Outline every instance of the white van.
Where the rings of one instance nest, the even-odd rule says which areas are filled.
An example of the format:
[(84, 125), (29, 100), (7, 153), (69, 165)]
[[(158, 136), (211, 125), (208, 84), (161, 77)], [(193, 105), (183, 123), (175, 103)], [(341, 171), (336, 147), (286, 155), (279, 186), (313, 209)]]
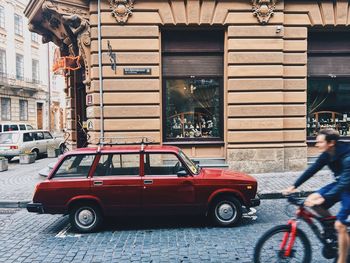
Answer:
[(0, 123), (0, 133), (5, 132), (12, 131), (29, 130), (34, 130), (33, 126), (29, 125), (30, 124), (18, 123)]
[(0, 134), (0, 156), (6, 157), (10, 160), (14, 157), (22, 153), (28, 152), (32, 152), (36, 154), (36, 157), (41, 154), (46, 154), (48, 148), (60, 149), (62, 154), (64, 150), (64, 142), (63, 138), (57, 138), (53, 137), (49, 131), (41, 130), (32, 130), (30, 131), (18, 131), (4, 132)]

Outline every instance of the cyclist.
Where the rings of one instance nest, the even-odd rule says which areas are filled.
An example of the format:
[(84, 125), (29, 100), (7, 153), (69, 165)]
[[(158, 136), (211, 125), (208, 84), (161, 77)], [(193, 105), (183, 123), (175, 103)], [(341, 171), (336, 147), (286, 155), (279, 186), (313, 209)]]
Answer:
[(339, 248), (338, 253), (338, 259), (337, 263), (345, 263), (347, 256), (350, 243), (347, 228), (350, 224), (350, 145), (338, 141), (339, 137), (339, 133), (332, 129), (325, 129), (320, 131), (316, 139), (316, 145), (321, 153), (315, 163), (310, 167), (298, 178), (294, 184), (283, 191), (284, 194), (288, 194), (293, 192), (301, 185), (327, 164), (334, 174), (335, 178), (335, 182), (329, 184), (307, 197), (305, 204), (309, 206), (322, 205), (322, 207), (328, 209), (336, 203), (341, 201), (341, 208), (337, 215), (337, 220), (335, 224), (335, 227), (338, 233), (338, 244)]

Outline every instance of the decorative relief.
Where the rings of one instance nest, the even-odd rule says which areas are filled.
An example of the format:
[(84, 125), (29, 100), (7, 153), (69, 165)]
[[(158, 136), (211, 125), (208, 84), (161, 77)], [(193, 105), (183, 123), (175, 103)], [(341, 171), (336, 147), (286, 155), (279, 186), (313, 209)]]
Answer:
[(84, 83), (88, 86), (90, 86), (90, 46), (91, 42), (90, 37), (90, 29), (88, 8), (85, 9), (74, 6), (67, 3), (58, 3), (48, 0), (42, 4), (42, 19), (34, 24), (29, 25), (31, 31), (33, 31), (43, 36), (43, 42), (45, 43), (51, 41), (60, 47), (61, 53), (65, 56), (69, 55), (76, 56), (80, 56), (82, 61), (84, 62), (85, 70), (85, 77), (86, 79)]
[(274, 14), (274, 12), (276, 5), (277, 0), (253, 0), (252, 2), (253, 6), (252, 11), (253, 9), (253, 13), (257, 18), (260, 24), (267, 24), (269, 20)]
[(109, 0), (110, 2), (110, 6), (112, 9), (112, 14), (115, 18), (118, 23), (121, 24), (125, 24), (130, 16), (132, 15), (132, 11), (134, 6), (134, 0)]

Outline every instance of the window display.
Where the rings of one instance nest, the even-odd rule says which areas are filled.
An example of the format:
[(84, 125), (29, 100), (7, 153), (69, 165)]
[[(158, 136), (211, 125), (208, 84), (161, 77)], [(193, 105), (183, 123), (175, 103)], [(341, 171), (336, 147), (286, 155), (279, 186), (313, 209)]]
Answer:
[(316, 136), (319, 130), (325, 128), (332, 128), (338, 130), (341, 136), (347, 136), (349, 131), (350, 115), (350, 107), (349, 103), (350, 97), (350, 79), (333, 78), (329, 79), (318, 79), (309, 79), (308, 83), (307, 116), (307, 136)]
[(185, 79), (169, 79), (165, 80), (165, 87), (166, 85), (165, 96), (166, 140), (189, 140), (198, 139), (202, 140), (205, 138), (209, 139), (214, 138), (218, 139), (222, 137), (222, 119), (221, 82), (220, 78), (189, 78)]

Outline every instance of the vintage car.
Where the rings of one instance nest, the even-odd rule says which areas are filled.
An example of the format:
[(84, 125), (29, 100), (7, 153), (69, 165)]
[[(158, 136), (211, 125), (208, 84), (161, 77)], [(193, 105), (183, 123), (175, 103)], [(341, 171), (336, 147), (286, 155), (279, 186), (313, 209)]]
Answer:
[(89, 232), (97, 230), (106, 216), (170, 215), (175, 214), (197, 214), (208, 215), (217, 226), (232, 226), (238, 223), (242, 217), (242, 210), (261, 204), (257, 194), (257, 181), (252, 177), (241, 172), (219, 169), (201, 168), (190, 160), (179, 148), (171, 146), (140, 145), (126, 146), (105, 146), (97, 148), (86, 148), (74, 150), (64, 154), (58, 161), (46, 180), (40, 183), (36, 187), (32, 202), (27, 205), (28, 212), (56, 214), (69, 214), (71, 224), (80, 232)]
[(11, 131), (0, 133), (0, 156), (6, 157), (9, 161), (14, 157), (27, 152), (31, 152), (35, 154), (36, 159), (39, 155), (46, 154), (49, 148), (58, 149), (63, 153), (64, 147), (64, 140), (61, 138), (57, 138), (53, 136), (49, 131), (43, 130), (22, 130), (18, 131)]

